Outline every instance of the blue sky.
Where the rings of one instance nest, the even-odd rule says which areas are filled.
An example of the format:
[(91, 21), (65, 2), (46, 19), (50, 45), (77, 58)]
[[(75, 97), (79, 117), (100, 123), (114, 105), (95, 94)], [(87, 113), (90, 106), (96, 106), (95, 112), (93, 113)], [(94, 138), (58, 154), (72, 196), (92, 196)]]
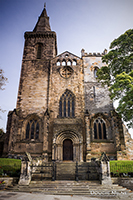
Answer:
[[(32, 31), (37, 21), (37, 20), (43, 9), (44, 3), (46, 2), (47, 11), (50, 21), (51, 29), (57, 33), (57, 37), (58, 53), (59, 54), (67, 50), (79, 56), (82, 48), (84, 48), (86, 52), (102, 52), (106, 47), (109, 51), (109, 46), (112, 41), (127, 30), (133, 27), (133, 0), (44, 0), (0, 0), (0, 67), (5, 71), (5, 76), (9, 79), (4, 91), (0, 91), (0, 105), (6, 112), (0, 114), (2, 118), (0, 121), (0, 128), (6, 129), (6, 124), (8, 111), (13, 110), (16, 106), (16, 104), (18, 89), (24, 43), (24, 31)], [(130, 134), (131, 132), (133, 138), (133, 130), (130, 130)]]

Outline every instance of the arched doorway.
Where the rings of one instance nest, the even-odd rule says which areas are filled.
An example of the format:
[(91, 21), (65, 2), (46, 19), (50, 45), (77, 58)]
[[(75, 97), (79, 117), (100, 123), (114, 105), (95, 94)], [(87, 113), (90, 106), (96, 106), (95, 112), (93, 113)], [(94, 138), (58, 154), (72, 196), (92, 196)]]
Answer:
[(73, 143), (71, 139), (65, 139), (63, 142), (63, 160), (73, 160)]

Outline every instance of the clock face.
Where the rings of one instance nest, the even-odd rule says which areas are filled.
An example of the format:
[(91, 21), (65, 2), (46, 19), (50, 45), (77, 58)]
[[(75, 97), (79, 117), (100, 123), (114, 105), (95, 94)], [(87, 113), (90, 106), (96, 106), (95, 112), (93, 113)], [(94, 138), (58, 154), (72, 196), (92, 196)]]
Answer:
[(65, 66), (61, 68), (60, 71), (60, 75), (64, 78), (68, 78), (72, 75), (73, 71), (73, 69), (69, 66)]

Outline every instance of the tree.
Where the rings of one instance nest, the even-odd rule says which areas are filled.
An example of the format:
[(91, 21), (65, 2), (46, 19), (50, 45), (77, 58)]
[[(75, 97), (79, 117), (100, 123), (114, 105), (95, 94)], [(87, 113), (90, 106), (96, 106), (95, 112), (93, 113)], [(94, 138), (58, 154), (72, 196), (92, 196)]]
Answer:
[(3, 90), (4, 88), (3, 87), (5, 84), (7, 80), (6, 76), (5, 78), (4, 76), (4, 72), (1, 68), (0, 70), (0, 89)]
[[(7, 79), (4, 75), (4, 72), (1, 68), (0, 71), (0, 90), (4, 90), (3, 86), (6, 85)], [(3, 112), (5, 111), (1, 109), (1, 108), (0, 106), (0, 111)]]
[(133, 127), (133, 29), (130, 29), (116, 39), (111, 43), (110, 48), (111, 49), (108, 54), (104, 55), (102, 58), (103, 63), (107, 64), (97, 71), (97, 77), (98, 81), (101, 81), (102, 85), (108, 85), (110, 93), (110, 96), (112, 100), (118, 100), (118, 106), (116, 110), (117, 110), (120, 115), (127, 124), (129, 128)]

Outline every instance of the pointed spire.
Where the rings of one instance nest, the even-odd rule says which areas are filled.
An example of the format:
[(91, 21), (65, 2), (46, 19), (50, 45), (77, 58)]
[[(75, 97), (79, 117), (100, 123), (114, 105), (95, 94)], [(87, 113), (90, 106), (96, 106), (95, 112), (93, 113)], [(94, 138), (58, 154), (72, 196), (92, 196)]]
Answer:
[(40, 32), (51, 31), (50, 25), (49, 22), (49, 17), (47, 15), (46, 7), (46, 3), (44, 3), (44, 8), (41, 14), (35, 27), (33, 31), (36, 32)]

